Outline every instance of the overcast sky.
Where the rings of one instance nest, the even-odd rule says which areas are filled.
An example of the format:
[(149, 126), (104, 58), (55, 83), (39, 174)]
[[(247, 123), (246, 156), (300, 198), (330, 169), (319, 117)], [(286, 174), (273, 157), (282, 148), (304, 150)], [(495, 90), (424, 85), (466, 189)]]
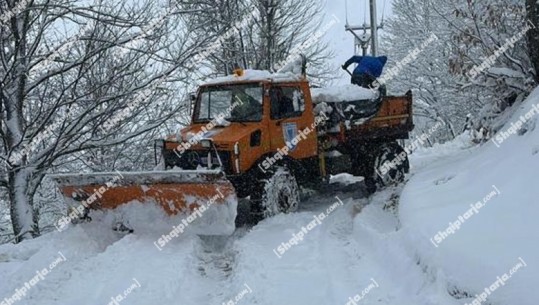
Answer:
[[(338, 67), (354, 54), (354, 38), (351, 33), (345, 31), (345, 27), (347, 16), (350, 25), (362, 25), (365, 17), (368, 24), (370, 21), (368, 4), (369, 0), (347, 0), (348, 4), (348, 14), (346, 12), (345, 5), (346, 0), (321, 0), (326, 2), (326, 17), (323, 25), (330, 23), (334, 14), (341, 22), (337, 23), (326, 33), (325, 38), (335, 53), (335, 57), (333, 60), (333, 64)], [(378, 19), (381, 20), (384, 6), (384, 0), (377, 0)], [(349, 75), (340, 69), (339, 74), (341, 78), (340, 82), (345, 83), (349, 82)], [(391, 4), (392, 0), (386, 0), (385, 14), (386, 18), (391, 15)]]

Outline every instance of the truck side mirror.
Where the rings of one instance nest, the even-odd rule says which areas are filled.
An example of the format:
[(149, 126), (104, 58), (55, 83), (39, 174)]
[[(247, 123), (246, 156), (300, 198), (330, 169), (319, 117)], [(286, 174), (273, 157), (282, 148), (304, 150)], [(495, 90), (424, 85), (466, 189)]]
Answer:
[(189, 114), (191, 117), (193, 110), (193, 106), (196, 101), (197, 97), (195, 93), (190, 93), (189, 96)]

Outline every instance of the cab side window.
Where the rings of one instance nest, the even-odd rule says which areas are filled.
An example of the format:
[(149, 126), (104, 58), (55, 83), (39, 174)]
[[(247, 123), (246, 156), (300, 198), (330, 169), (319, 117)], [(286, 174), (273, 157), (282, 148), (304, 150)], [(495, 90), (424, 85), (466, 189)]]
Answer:
[(280, 119), (287, 118), (300, 117), (305, 109), (305, 104), (304, 97), (300, 89), (296, 87), (274, 87), (270, 90), (271, 106), (271, 119)]

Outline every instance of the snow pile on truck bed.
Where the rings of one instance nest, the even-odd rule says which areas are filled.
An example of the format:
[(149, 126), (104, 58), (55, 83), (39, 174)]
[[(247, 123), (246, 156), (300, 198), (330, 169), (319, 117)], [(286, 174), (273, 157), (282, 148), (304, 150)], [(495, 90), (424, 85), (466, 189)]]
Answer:
[(361, 100), (371, 100), (377, 98), (377, 92), (373, 90), (365, 88), (360, 87), (356, 85), (349, 84), (347, 85), (337, 86), (325, 88), (315, 88), (311, 89), (311, 93), (312, 97), (314, 103), (331, 102), (353, 102)]
[[(423, 151), (413, 155), (413, 160), (419, 158), (425, 168), (416, 171), (403, 191), (400, 203), (400, 213), (403, 229), (409, 232), (410, 245), (416, 249), (419, 261), (428, 268), (437, 270), (438, 275), (446, 278), (452, 290), (462, 297), (461, 304), (506, 304), (535, 305), (539, 299), (539, 290), (534, 288), (534, 284), (539, 283), (539, 223), (537, 219), (539, 212), (539, 190), (537, 186), (539, 179), (539, 130), (537, 126), (538, 113), (532, 114), (534, 104), (539, 107), (539, 89), (536, 89), (495, 136), (495, 141), (446, 157), (448, 145), (434, 147), (435, 156), (429, 156)], [(520, 120), (525, 122), (519, 132), (511, 135), (510, 128)], [(480, 302), (473, 302), (478, 294)]]

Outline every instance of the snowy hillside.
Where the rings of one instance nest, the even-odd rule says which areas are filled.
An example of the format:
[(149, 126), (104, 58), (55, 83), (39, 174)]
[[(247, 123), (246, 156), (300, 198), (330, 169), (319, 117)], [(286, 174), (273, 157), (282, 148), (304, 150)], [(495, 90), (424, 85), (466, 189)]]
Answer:
[[(539, 130), (536, 126), (539, 102), (539, 88), (520, 107), (493, 140), (480, 147), (469, 148), (447, 156), (444, 151), (451, 150), (455, 143), (440, 146), (428, 154), (418, 154), (415, 160), (418, 167), (402, 193), (400, 211), (403, 230), (407, 231), (412, 244), (417, 248), (416, 252), (425, 267), (437, 270), (437, 275), (445, 278), (455, 291), (465, 292), (474, 298), (477, 294), (483, 303), (485, 294), (490, 304), (537, 304), (539, 293), (532, 285), (539, 282), (539, 247), (535, 241), (539, 239), (539, 224), (536, 219), (539, 212), (537, 203), (539, 196), (538, 179), (539, 159)], [(524, 122), (519, 130), (519, 121)]]

